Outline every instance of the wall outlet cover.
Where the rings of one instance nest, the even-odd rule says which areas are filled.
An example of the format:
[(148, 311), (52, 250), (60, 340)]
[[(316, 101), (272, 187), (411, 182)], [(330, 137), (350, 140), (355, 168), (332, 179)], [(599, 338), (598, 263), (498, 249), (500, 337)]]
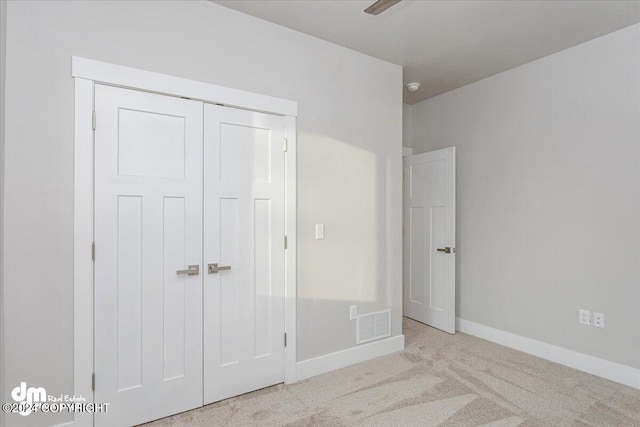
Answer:
[(591, 325), (591, 314), (589, 310), (579, 309), (579, 323), (586, 325)]
[(604, 328), (604, 314), (602, 313), (594, 312), (593, 315), (593, 326), (595, 327)]
[(351, 308), (350, 309), (349, 314), (350, 312), (349, 319), (352, 320), (356, 320), (357, 316), (357, 305), (353, 305), (349, 307)]

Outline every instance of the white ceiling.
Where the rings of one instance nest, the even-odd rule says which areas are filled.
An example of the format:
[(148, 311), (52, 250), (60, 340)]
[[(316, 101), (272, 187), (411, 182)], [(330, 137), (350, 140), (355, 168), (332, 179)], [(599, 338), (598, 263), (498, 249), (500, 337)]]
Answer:
[(640, 22), (640, 1), (434, 1), (404, 0), (376, 17), (362, 11), (376, 0), (246, 0), (240, 1), (214, 0), (219, 4), (347, 47), (404, 66), (404, 83), (417, 82), (422, 84), (418, 92), (410, 93), (404, 88), (404, 101), (411, 104), (470, 83), (633, 24)]

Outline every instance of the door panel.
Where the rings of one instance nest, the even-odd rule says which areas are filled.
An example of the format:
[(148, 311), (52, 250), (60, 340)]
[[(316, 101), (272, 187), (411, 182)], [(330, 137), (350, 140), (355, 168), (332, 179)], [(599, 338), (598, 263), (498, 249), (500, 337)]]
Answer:
[[(455, 333), (455, 148), (448, 148), (427, 153), (404, 157), (404, 315), (411, 318), (451, 333)], [(443, 251), (447, 248), (451, 248), (449, 253)]]
[(185, 350), (184, 341), (187, 325), (185, 321), (186, 290), (185, 286), (190, 286), (183, 277), (176, 275), (176, 266), (186, 265), (185, 252), (186, 223), (185, 198), (181, 197), (164, 197), (163, 228), (164, 232), (163, 245), (163, 266), (164, 274), (163, 301), (172, 303), (163, 305), (164, 316), (163, 341), (163, 379), (168, 380), (183, 377), (185, 373)]
[(117, 330), (117, 357), (119, 362), (117, 390), (121, 391), (136, 388), (141, 386), (142, 373), (140, 368), (142, 359), (141, 349), (142, 327), (141, 311), (142, 301), (141, 262), (142, 246), (142, 198), (138, 196), (118, 196), (117, 203), (118, 214), (117, 223), (117, 244), (120, 249), (117, 253), (118, 272), (117, 285), (118, 304)]
[[(219, 347), (220, 355), (220, 365), (225, 366), (239, 363), (240, 343), (237, 338), (241, 332), (241, 319), (243, 315), (241, 301), (241, 284), (239, 274), (219, 273), (220, 300), (225, 302), (219, 306), (212, 306), (207, 303), (207, 311), (211, 310), (213, 316), (219, 309), (221, 326)], [(239, 206), (239, 199), (220, 198), (220, 206), (219, 251), (220, 255), (217, 259), (220, 265), (236, 267), (233, 270), (241, 270), (240, 261), (238, 255), (238, 246), (240, 241)]]
[(204, 182), (205, 242), (205, 262), (232, 267), (212, 274), (206, 274), (204, 288), (204, 402), (209, 403), (285, 381), (284, 379), (284, 118), (271, 115), (205, 104)]
[[(96, 401), (112, 403), (108, 415), (96, 414), (95, 425), (135, 425), (284, 381), (284, 117), (208, 105), (183, 99), (96, 85), (95, 237), (97, 249), (95, 268), (95, 339)], [(200, 266), (200, 275), (177, 274), (191, 265)], [(230, 268), (208, 274), (204, 262)]]
[[(120, 175), (127, 175), (151, 177), (165, 177), (184, 178), (185, 154), (185, 118), (155, 112), (130, 110), (125, 108), (120, 108), (118, 116), (119, 123), (118, 158), (118, 171)], [(142, 129), (146, 138), (139, 138), (139, 133)]]
[[(410, 243), (409, 250), (407, 254), (410, 258), (410, 276), (408, 284), (409, 286), (409, 293), (410, 302), (418, 304), (423, 304), (424, 298), (424, 276), (425, 272), (424, 257), (425, 247), (424, 249), (425, 239), (423, 233), (412, 233), (409, 234)], [(410, 207), (409, 226), (410, 230), (424, 230), (425, 222), (425, 209), (422, 207)]]
[(202, 406), (202, 276), (177, 275), (176, 271), (186, 269), (189, 264), (202, 265), (202, 103), (188, 100), (104, 86), (95, 85), (95, 104), (97, 123), (95, 135), (95, 342), (96, 402), (111, 402), (109, 414), (95, 414), (95, 425), (132, 425)]
[(270, 254), (273, 242), (272, 221), (271, 215), (272, 207), (272, 200), (256, 199), (254, 203), (254, 251), (255, 255), (254, 264), (254, 296), (255, 300), (253, 358), (268, 357), (272, 352), (272, 346), (274, 338), (273, 329), (272, 277), (271, 258)]

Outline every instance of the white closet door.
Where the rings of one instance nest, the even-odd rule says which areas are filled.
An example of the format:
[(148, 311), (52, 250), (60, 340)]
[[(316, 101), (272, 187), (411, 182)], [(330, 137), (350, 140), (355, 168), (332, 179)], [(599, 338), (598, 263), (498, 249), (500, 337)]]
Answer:
[(121, 426), (133, 425), (197, 407), (202, 405), (202, 275), (177, 274), (191, 265), (202, 267), (202, 178), (203, 104), (199, 102), (105, 86), (95, 85), (95, 105), (97, 124), (95, 135), (95, 365), (96, 379), (95, 402), (111, 402), (108, 414), (96, 414), (95, 425)]
[(205, 263), (228, 269), (205, 271), (204, 298), (204, 402), (209, 403), (275, 384), (284, 381), (284, 152), (284, 117), (210, 105), (205, 105), (204, 171)]

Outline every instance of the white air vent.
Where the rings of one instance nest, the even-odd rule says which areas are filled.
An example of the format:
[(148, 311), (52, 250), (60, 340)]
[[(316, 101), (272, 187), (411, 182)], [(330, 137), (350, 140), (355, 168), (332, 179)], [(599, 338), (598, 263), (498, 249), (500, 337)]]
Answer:
[(364, 314), (357, 317), (357, 344), (364, 343), (382, 338), (388, 337), (391, 335), (390, 314), (390, 309), (382, 311)]

